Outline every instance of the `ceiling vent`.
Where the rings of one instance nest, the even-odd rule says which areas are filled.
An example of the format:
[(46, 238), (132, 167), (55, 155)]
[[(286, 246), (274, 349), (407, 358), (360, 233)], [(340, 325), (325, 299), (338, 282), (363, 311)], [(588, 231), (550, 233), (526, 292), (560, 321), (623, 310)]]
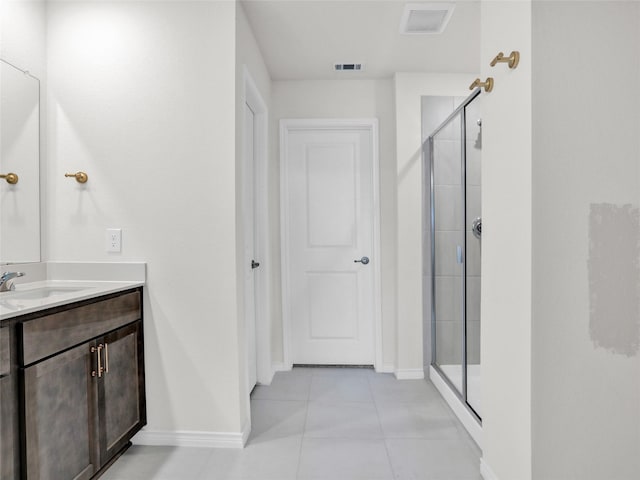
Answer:
[(443, 32), (446, 27), (455, 8), (455, 4), (451, 3), (414, 3), (405, 5), (400, 27), (400, 34), (439, 34)]
[(335, 71), (358, 71), (362, 70), (363, 65), (360, 63), (336, 63), (334, 66)]

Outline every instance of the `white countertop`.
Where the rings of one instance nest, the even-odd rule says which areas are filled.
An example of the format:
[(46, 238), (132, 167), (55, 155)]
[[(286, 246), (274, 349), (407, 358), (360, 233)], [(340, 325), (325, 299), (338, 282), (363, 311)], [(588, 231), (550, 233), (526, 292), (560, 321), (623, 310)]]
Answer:
[(90, 281), (68, 280), (44, 280), (27, 283), (17, 284), (14, 291), (0, 293), (0, 321), (26, 314), (83, 300), (89, 299), (134, 288), (144, 285), (144, 281)]

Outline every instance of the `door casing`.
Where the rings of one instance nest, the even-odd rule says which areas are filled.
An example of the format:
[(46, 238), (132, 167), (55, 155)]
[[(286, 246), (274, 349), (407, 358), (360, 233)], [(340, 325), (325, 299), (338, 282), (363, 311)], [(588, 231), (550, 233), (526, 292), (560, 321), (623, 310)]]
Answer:
[(374, 366), (377, 371), (382, 371), (382, 322), (381, 289), (380, 234), (380, 191), (378, 118), (373, 118), (355, 119), (280, 119), (280, 193), (281, 245), (282, 316), (283, 326), (283, 361), (285, 369), (291, 369), (293, 365), (292, 358), (292, 331), (290, 307), (291, 303), (289, 271), (290, 261), (288, 241), (289, 237), (288, 186), (288, 167), (287, 149), (288, 136), (291, 132), (303, 130), (330, 130), (343, 129), (347, 130), (357, 128), (370, 130), (372, 142), (372, 190), (373, 217), (372, 221), (373, 257), (371, 264), (374, 279), (372, 297), (374, 301), (373, 309), (374, 355)]
[[(255, 260), (260, 263), (260, 267), (255, 271), (256, 279), (255, 299), (256, 299), (255, 319), (257, 375), (257, 384), (270, 384), (273, 376), (271, 361), (271, 312), (269, 298), (269, 280), (271, 276), (271, 270), (268, 259), (269, 246), (268, 241), (268, 205), (267, 172), (268, 146), (268, 111), (266, 103), (245, 65), (243, 72), (243, 109), (245, 102), (254, 113), (254, 147), (255, 157), (254, 182), (250, 186), (244, 178), (243, 188), (249, 188), (253, 190), (254, 203), (255, 233)], [(248, 364), (246, 364), (245, 383), (249, 382)], [(248, 361), (249, 355), (246, 351), (245, 357)]]

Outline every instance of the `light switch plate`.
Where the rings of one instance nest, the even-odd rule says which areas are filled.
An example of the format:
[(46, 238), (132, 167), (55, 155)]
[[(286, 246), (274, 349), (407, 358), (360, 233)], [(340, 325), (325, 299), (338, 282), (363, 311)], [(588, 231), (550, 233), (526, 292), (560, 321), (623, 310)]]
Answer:
[(106, 230), (106, 251), (109, 252), (117, 252), (115, 253), (121, 252), (121, 248), (122, 234), (121, 229), (117, 228), (110, 228)]

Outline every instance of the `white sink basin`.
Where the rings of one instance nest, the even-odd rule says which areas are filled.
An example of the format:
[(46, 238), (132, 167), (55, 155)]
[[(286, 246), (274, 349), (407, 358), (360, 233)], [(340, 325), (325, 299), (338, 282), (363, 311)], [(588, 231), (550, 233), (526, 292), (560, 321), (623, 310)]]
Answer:
[(21, 291), (15, 291), (0, 293), (0, 300), (11, 299), (35, 300), (42, 299), (81, 291), (86, 289), (81, 287), (46, 286), (33, 289)]
[(36, 280), (36, 281), (17, 284), (14, 291), (0, 292), (0, 321), (29, 313), (41, 311), (46, 309), (70, 304), (74, 302), (82, 301), (142, 286), (145, 282), (133, 281), (126, 281), (104, 280), (100, 281), (88, 280)]

